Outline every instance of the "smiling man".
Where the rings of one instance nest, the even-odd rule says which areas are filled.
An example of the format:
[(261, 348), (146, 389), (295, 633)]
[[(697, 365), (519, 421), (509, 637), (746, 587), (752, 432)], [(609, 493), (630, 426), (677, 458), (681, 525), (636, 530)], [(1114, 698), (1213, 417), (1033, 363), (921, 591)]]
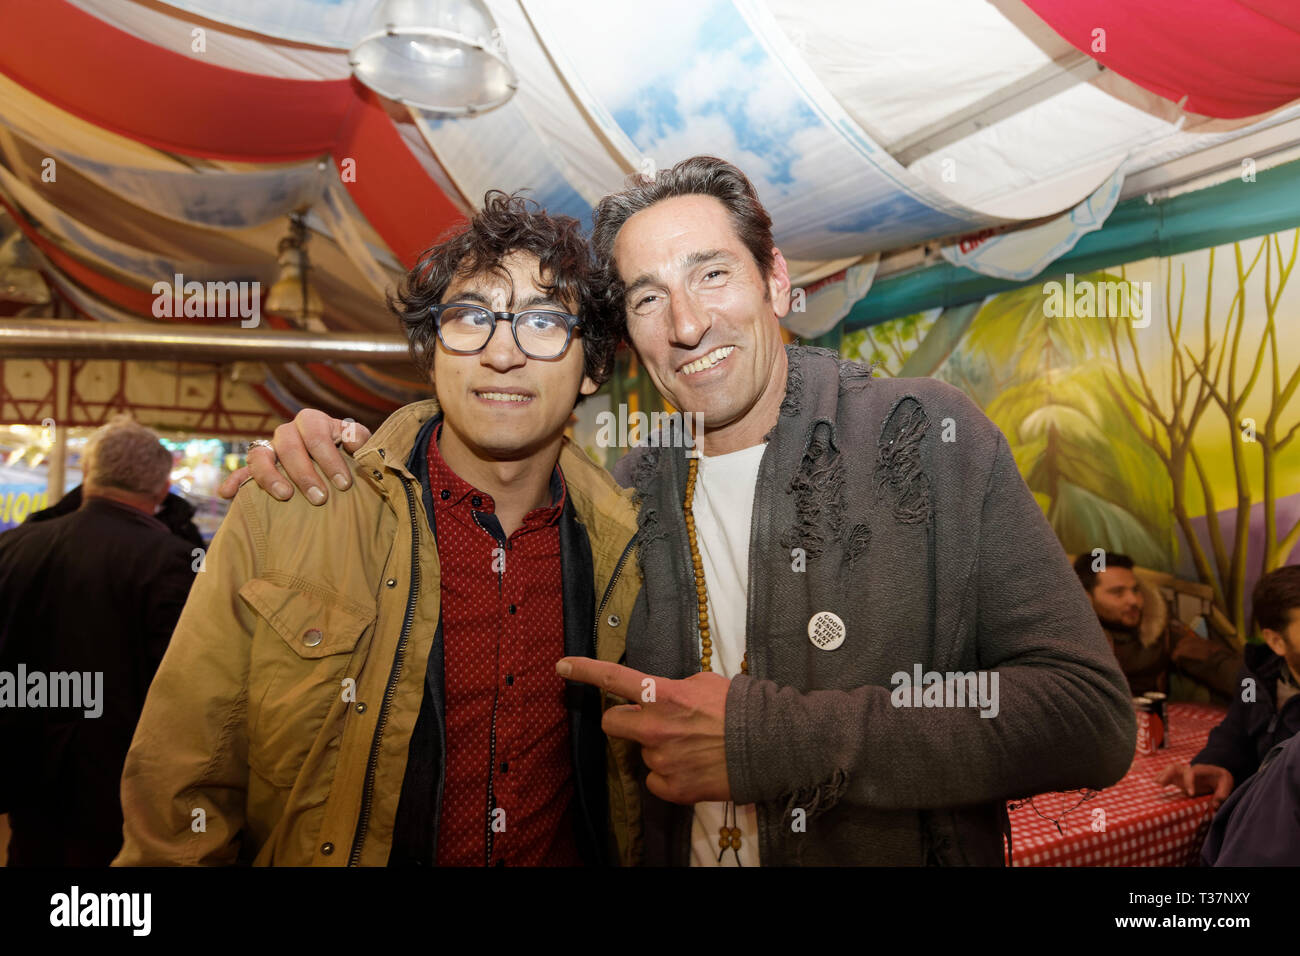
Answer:
[[(723, 160), (696, 156), (601, 201), (592, 241), (628, 338), (666, 401), (703, 418), (702, 459), (672, 448), (638, 448), (619, 462), (615, 476), (639, 493), (643, 587), (629, 626), (627, 664), (565, 659), (559, 671), (630, 699), (650, 678), (654, 701), (611, 708), (604, 717), (607, 734), (640, 743), (646, 769), (646, 860), (666, 864), (1002, 864), (1007, 797), (1114, 783), (1133, 759), (1135, 725), (1127, 688), (1054, 535), (1021, 478), (1004, 437), (964, 394), (933, 379), (874, 380), (869, 370), (823, 350), (782, 346), (778, 324), (791, 301), (788, 267), (772, 240), (770, 220), (745, 175)], [(998, 691), (992, 706), (952, 693), (978, 684)], [(927, 684), (899, 694), (899, 682), (922, 672)]]
[[(315, 509), (302, 497), (282, 505), (252, 488), (239, 493), (217, 536), (148, 696), (122, 778), (126, 841), (118, 865), (253, 863), (289, 865), (569, 865), (631, 859), (639, 828), (638, 795), (625, 742), (606, 750), (598, 691), (563, 682), (554, 662), (567, 653), (617, 660), (624, 650), (618, 615), (627, 616), (640, 581), (630, 554), (636, 519), (626, 495), (562, 435), (576, 401), (609, 375), (615, 341), (593, 307), (590, 257), (575, 220), (549, 216), (521, 199), (489, 192), (483, 209), (464, 230), (426, 253), (390, 303), (408, 333), (414, 359), (431, 378), (437, 398), (400, 409), (346, 463), (355, 488)], [(602, 627), (594, 619), (597, 597), (610, 614)]]

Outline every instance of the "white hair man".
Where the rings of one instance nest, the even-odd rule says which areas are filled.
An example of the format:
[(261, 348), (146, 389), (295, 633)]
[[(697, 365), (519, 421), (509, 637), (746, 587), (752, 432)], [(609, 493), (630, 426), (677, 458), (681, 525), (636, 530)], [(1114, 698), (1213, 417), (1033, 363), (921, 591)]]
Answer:
[(52, 520), (27, 523), (0, 536), (0, 761), (6, 769), (0, 791), (0, 810), (10, 811), (9, 866), (107, 866), (122, 844), (119, 785), (123, 763), (147, 690), (187, 597), (198, 557), (153, 514), (168, 493), (172, 456), (153, 432), (129, 419), (117, 419), (94, 433), (83, 458), (84, 500), (78, 510)]

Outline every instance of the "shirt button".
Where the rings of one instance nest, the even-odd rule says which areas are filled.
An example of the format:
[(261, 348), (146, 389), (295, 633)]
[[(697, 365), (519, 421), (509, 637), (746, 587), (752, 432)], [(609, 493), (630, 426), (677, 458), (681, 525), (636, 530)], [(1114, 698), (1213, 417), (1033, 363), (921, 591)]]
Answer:
[(303, 636), (303, 643), (307, 646), (314, 647), (320, 644), (323, 638), (322, 632), (318, 629), (313, 628), (306, 631)]
[(512, 686), (514, 682), (514, 674), (506, 674), (506, 683), (508, 686)]
[(502, 761), (500, 765), (500, 772), (503, 774), (508, 773), (508, 761)]
[(451, 496), (451, 492), (447, 489), (443, 489), (440, 493), (441, 500), (447, 501)]
[(509, 614), (513, 615), (517, 613), (517, 607), (515, 604), (511, 604), (508, 608)]
[(608, 625), (615, 628), (619, 627), (621, 623), (621, 618), (615, 614), (611, 614), (607, 620)]
[(471, 501), (473, 508), (480, 508), (482, 505), (482, 498), (476, 495), (472, 497)]

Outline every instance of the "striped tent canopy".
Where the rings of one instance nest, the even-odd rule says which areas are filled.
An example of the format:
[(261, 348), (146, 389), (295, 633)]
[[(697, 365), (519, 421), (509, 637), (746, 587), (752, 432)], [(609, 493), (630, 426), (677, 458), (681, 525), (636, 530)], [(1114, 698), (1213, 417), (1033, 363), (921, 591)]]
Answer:
[[(750, 174), (776, 223), (776, 237), (799, 283), (823, 298), (817, 322), (831, 324), (866, 295), (880, 254), (930, 243), (962, 267), (1001, 277), (1031, 277), (1104, 221), (1117, 202), (1270, 156), (1294, 156), (1300, 131), (1300, 15), (1290, 0), (1150, 0), (1142, 5), (1115, 0), (910, 0), (664, 0), (485, 0), (519, 85), (505, 104), (469, 117), (437, 115), (380, 97), (352, 76), (347, 55), (377, 11), (372, 0), (0, 0), (0, 201), (33, 250), (51, 287), (82, 316), (99, 321), (214, 321), (153, 314), (154, 284), (173, 279), (274, 283), (290, 212), (306, 208), (312, 281), (331, 332), (396, 331), (383, 297), (425, 249), (477, 207), (488, 188), (525, 189), (548, 209), (590, 222), (593, 205), (632, 173), (649, 173), (695, 153), (725, 156)], [(280, 363), (258, 389), (270, 406), (288, 417), (307, 404), (372, 421), (427, 391), (414, 369), (333, 363)]]

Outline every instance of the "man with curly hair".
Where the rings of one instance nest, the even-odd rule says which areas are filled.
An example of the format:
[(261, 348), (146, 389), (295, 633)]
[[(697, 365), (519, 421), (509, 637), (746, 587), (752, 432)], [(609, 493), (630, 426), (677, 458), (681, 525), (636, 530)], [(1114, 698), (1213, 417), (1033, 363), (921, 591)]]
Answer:
[(592, 306), (592, 261), (575, 219), (548, 216), (531, 202), (494, 191), (466, 227), (425, 254), (388, 303), (406, 328), (416, 364), (429, 376), (437, 397), (396, 411), (349, 461), (353, 491), (314, 507), (301, 496), (281, 505), (252, 487), (238, 494), (216, 537), (146, 701), (122, 778), (126, 841), (116, 864), (443, 865), (572, 865), (630, 858), (641, 819), (629, 745), (608, 746), (600, 728), (602, 693), (563, 681), (553, 667), (566, 653), (617, 661), (640, 576), (628, 558), (637, 524), (628, 496), (563, 435), (572, 408), (610, 375), (614, 343)]

